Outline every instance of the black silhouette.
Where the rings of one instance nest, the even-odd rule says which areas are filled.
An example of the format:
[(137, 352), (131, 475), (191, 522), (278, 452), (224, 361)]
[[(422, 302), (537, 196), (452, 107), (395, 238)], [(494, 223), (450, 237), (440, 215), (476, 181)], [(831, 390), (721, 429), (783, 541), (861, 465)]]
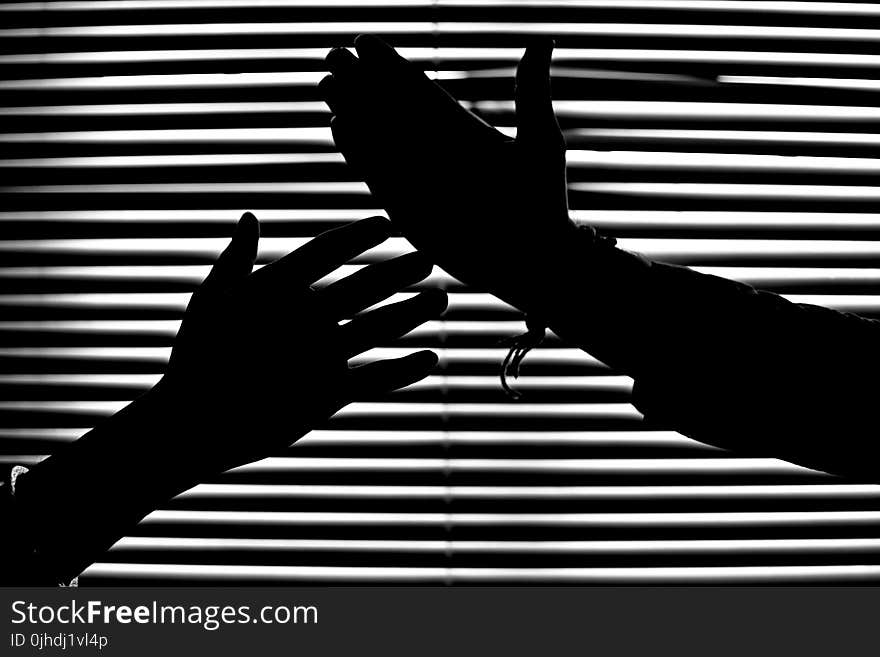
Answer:
[(658, 263), (616, 248), (589, 227), (577, 228), (567, 215), (564, 141), (552, 110), (549, 68), (553, 42), (541, 41), (527, 48), (516, 75), (517, 139), (509, 139), (474, 115), (377, 37), (361, 36), (355, 42), (356, 54), (337, 48), (326, 57), (331, 74), (319, 85), (334, 116), (331, 124), (337, 145), (386, 209), (395, 225), (427, 256), (464, 282), (490, 291), (527, 313), (532, 327), (544, 325), (635, 380), (634, 402), (649, 422), (671, 427), (699, 441), (756, 455), (779, 457), (807, 467), (869, 481), (880, 481), (875, 405), (880, 391), (880, 323), (818, 306), (792, 303), (774, 294), (681, 267)]
[(309, 286), (352, 258), (388, 239), (391, 226), (385, 218), (372, 217), (320, 235), (298, 250), (253, 273), (259, 235), (258, 221), (251, 213), (244, 214), (231, 241), (189, 303), (165, 376), (153, 389), (77, 441), (17, 478), (14, 497), (9, 495), (9, 480), (0, 490), (0, 513), (6, 522), (0, 578), (5, 584), (45, 584), (69, 581), (150, 512), (175, 495), (226, 470), (281, 451), (362, 393), (391, 391), (422, 379), (438, 361), (430, 350), (349, 369), (348, 358), (401, 336), (446, 309), (446, 293), (434, 290), (361, 314), (345, 324), (338, 324), (429, 275), (432, 265), (420, 254), (410, 254), (370, 266), (315, 291)]

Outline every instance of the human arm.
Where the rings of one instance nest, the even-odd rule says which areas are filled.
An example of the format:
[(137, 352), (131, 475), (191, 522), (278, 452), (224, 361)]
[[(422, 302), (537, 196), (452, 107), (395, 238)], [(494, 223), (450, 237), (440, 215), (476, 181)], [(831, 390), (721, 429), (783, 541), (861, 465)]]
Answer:
[(681, 267), (656, 263), (601, 242), (589, 227), (577, 228), (567, 214), (564, 143), (550, 101), (549, 63), (552, 44), (546, 42), (528, 48), (516, 74), (517, 137), (507, 137), (470, 113), (417, 69), (375, 38), (361, 36), (356, 42), (358, 57), (339, 49), (327, 56), (331, 75), (320, 84), (334, 117), (331, 123), (338, 147), (365, 179), (394, 222), (417, 247), (462, 281), (492, 292), (635, 381), (634, 402), (649, 422), (660, 423), (709, 444), (788, 460), (817, 469), (870, 480), (880, 479), (871, 403), (880, 391), (876, 378), (880, 327), (875, 321), (824, 308), (790, 303), (778, 295)]
[(390, 237), (389, 221), (375, 217), (323, 234), (292, 253), (252, 273), (260, 231), (255, 217), (245, 214), (231, 241), (189, 303), (164, 376), (153, 389), (70, 445), (18, 477), (14, 505), (8, 509), (5, 552), (24, 555), (2, 564), (4, 582), (56, 583), (74, 577), (145, 516), (173, 496), (232, 467), (248, 463), (285, 448), (365, 391), (391, 391), (423, 378), (437, 360), (430, 351), (349, 368), (348, 359), (407, 332), (445, 309), (445, 294), (432, 291), (361, 314), (366, 309), (426, 277), (432, 266), (416, 253), (369, 266), (315, 291), (309, 286), (355, 256)]

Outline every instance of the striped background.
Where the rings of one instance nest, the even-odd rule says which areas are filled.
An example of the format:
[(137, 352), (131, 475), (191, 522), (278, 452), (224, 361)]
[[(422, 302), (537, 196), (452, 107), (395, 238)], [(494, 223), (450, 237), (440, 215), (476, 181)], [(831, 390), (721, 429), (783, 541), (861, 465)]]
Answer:
[[(253, 210), (264, 224), (259, 262), (269, 262), (320, 231), (378, 211), (334, 148), (315, 84), (324, 74), (323, 55), (362, 31), (381, 34), (486, 119), (512, 133), (512, 73), (528, 34), (551, 34), (557, 39), (553, 75), (557, 110), (568, 141), (573, 216), (620, 238), (623, 247), (774, 290), (790, 298), (880, 316), (880, 186), (876, 185), (880, 144), (880, 5), (871, 3), (545, 0), (537, 2), (229, 0), (100, 0), (2, 3), (0, 16), (0, 460), (32, 463), (121, 407), (158, 379), (189, 295), (220, 251), (242, 210)], [(428, 284), (447, 288), (451, 305), (444, 316), (368, 356), (428, 346), (442, 359), (429, 379), (387, 397), (359, 400), (283, 455), (245, 466), (185, 493), (151, 515), (80, 578), (83, 584), (154, 582), (716, 583), (865, 583), (880, 580), (880, 486), (855, 485), (755, 454), (729, 454), (645, 423), (630, 403), (631, 380), (554, 338), (527, 358), (520, 383), (524, 401), (508, 403), (496, 378), (505, 351), (497, 342), (522, 330), (521, 316), (510, 307), (435, 270)], [(337, 274), (410, 248), (393, 239)]]

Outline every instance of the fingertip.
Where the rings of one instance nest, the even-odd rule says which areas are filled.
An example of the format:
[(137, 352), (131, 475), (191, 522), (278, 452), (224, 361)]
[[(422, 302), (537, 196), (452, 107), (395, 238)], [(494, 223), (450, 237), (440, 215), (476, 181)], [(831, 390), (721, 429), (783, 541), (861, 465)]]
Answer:
[(372, 43), (378, 39), (375, 35), (368, 33), (361, 33), (355, 37), (354, 42), (355, 47), (358, 48), (371, 47)]
[(439, 362), (439, 358), (437, 354), (430, 350), (422, 350), (409, 355), (407, 358), (420, 367), (426, 370), (430, 370), (437, 366)]
[(375, 215), (359, 220), (358, 223), (372, 230), (382, 230), (387, 232), (390, 237), (392, 227), (391, 222), (387, 217), (380, 215)]
[(415, 251), (399, 256), (413, 271), (417, 275), (419, 275), (424, 278), (430, 275), (433, 269), (433, 264), (423, 253)]
[(335, 114), (339, 111), (339, 102), (340, 94), (336, 80), (332, 74), (328, 74), (318, 82), (318, 91), (321, 97), (332, 113)]
[(523, 57), (520, 64), (535, 71), (549, 67), (555, 45), (555, 41), (549, 37), (539, 37), (527, 46)]
[(332, 73), (328, 73), (319, 81), (318, 86), (319, 89), (322, 93), (325, 98), (333, 92), (336, 84), (336, 81)]
[(259, 223), (255, 215), (249, 211), (247, 211), (242, 214), (233, 234), (234, 237), (250, 234), (254, 232), (259, 236)]
[(441, 314), (448, 308), (448, 294), (443, 290), (436, 288), (432, 288), (421, 293), (422, 298), (424, 303), (431, 308), (431, 311), (435, 314)]
[(392, 235), (392, 227), (390, 221), (385, 217), (377, 215), (355, 221), (353, 225), (365, 236), (377, 244), (386, 240)]
[(340, 47), (335, 47), (325, 56), (325, 61), (331, 73), (337, 75), (351, 69), (357, 61), (357, 57), (346, 48)]
[(550, 55), (555, 47), (555, 40), (551, 37), (542, 35), (534, 38), (528, 45), (527, 50), (537, 54)]
[(377, 58), (387, 58), (395, 52), (391, 46), (377, 36), (372, 34), (361, 34), (356, 37), (354, 41), (355, 48), (359, 56), (366, 59)]
[(440, 316), (444, 313), (449, 305), (449, 295), (444, 291), (437, 288), (432, 288), (419, 293), (415, 300), (421, 308), (420, 315), (427, 319)]

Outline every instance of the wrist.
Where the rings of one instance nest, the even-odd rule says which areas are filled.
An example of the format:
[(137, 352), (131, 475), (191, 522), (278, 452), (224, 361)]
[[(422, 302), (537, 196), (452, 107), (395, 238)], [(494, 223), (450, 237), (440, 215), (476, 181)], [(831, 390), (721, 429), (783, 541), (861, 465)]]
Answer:
[(580, 226), (567, 219), (564, 225), (551, 233), (542, 235), (526, 244), (519, 245), (520, 249), (527, 248), (524, 258), (517, 264), (508, 277), (501, 279), (493, 293), (527, 314), (546, 316), (559, 302), (560, 296), (570, 297), (571, 289), (581, 278), (597, 244), (597, 234), (591, 226)]
[(132, 529), (143, 517), (192, 484), (170, 474), (161, 464), (169, 456), (155, 437), (168, 429), (169, 420), (160, 391), (150, 391), (95, 427), (92, 431), (48, 458), (18, 478), (18, 491), (22, 512), (28, 520), (35, 544), (47, 558), (59, 564), (60, 572), (75, 575), (92, 562), (106, 549)]

